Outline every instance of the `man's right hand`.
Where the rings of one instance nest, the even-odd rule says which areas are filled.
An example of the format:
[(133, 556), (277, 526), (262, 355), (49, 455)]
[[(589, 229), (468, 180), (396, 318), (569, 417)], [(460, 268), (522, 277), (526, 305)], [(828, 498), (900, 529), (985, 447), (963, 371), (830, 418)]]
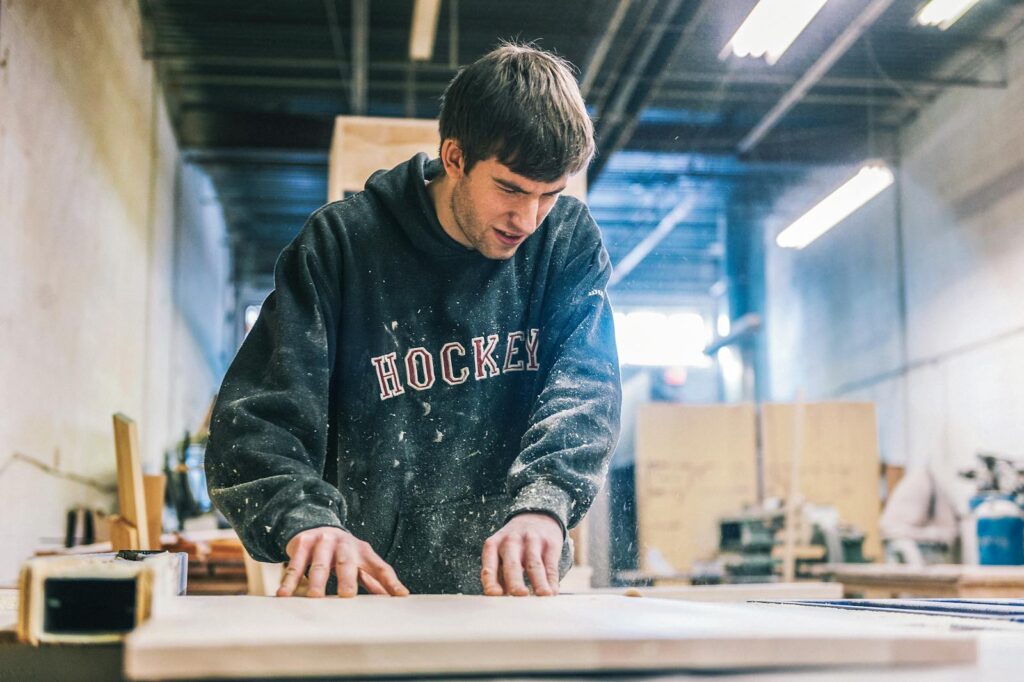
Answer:
[(409, 591), (399, 580), (393, 568), (377, 555), (368, 543), (360, 540), (347, 531), (332, 527), (319, 527), (299, 532), (287, 543), (286, 550), (290, 560), (277, 595), (281, 597), (292, 595), (309, 565), (307, 597), (324, 597), (327, 580), (333, 567), (337, 577), (339, 597), (355, 597), (360, 582), (371, 594), (401, 596), (409, 595)]

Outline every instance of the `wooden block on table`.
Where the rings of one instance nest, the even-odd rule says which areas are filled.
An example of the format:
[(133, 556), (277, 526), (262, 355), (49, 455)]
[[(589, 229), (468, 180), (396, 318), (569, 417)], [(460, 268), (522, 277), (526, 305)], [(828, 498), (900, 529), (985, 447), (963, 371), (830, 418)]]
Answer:
[(641, 569), (651, 571), (647, 552), (657, 549), (677, 573), (687, 573), (694, 561), (712, 558), (717, 552), (719, 540), (719, 518), (737, 514), (745, 506), (757, 502), (755, 411), (750, 404), (695, 406), (653, 402), (641, 407), (637, 416), (636, 469), (637, 514)]
[(521, 674), (615, 672), (754, 670), (766, 668), (877, 667), (919, 663), (963, 663), (975, 660), (975, 640), (971, 636), (926, 633), (880, 626), (877, 622), (843, 621), (816, 613), (779, 615), (776, 606), (710, 604), (601, 595), (567, 595), (551, 598), (502, 598), (450, 595), (425, 595), (402, 598), (361, 596), (351, 599), (285, 599), (261, 597), (184, 597), (172, 612), (160, 614), (128, 636), (125, 646), (125, 671), (128, 678), (149, 680), (202, 678), (301, 677)]
[(138, 529), (133, 525), (129, 523), (119, 515), (112, 515), (109, 517), (110, 523), (111, 547), (114, 552), (125, 550), (133, 550), (144, 549), (141, 545)]
[(18, 639), (29, 644), (52, 643), (79, 644), (109, 643), (121, 640), (128, 631), (147, 619), (157, 610), (165, 605), (183, 589), (185, 556), (160, 553), (137, 560), (125, 560), (109, 553), (89, 555), (38, 557), (25, 562), (19, 575)]

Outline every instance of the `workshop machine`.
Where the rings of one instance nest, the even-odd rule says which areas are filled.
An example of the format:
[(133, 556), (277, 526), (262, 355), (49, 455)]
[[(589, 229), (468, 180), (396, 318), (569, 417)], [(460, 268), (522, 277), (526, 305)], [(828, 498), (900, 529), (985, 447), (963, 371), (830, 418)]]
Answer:
[[(719, 523), (719, 564), (722, 570), (721, 581), (732, 583), (768, 582), (776, 580), (781, 571), (783, 547), (785, 538), (785, 506), (780, 500), (768, 500), (764, 505), (746, 509), (738, 515), (722, 518)], [(863, 553), (864, 534), (854, 526), (841, 523), (835, 507), (803, 503), (798, 509), (795, 526), (796, 540), (794, 547), (797, 578), (811, 577), (810, 568), (813, 564), (834, 563), (867, 563)]]

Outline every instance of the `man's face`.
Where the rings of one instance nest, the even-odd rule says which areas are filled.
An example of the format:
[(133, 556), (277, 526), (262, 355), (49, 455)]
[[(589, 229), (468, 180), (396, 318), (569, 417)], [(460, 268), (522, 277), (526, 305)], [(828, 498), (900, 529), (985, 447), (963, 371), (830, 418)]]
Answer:
[(565, 188), (567, 176), (550, 183), (537, 182), (515, 173), (493, 157), (476, 163), (468, 174), (464, 172), (456, 178), (451, 197), (451, 209), (457, 228), (465, 238), (464, 243), (488, 258), (502, 261), (511, 258), (522, 243), (535, 232), (553, 206), (559, 193)]

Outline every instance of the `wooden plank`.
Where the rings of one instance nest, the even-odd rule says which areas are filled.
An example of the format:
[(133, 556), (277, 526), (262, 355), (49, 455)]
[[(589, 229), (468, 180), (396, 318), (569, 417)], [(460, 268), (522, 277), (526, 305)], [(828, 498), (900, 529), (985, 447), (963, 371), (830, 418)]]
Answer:
[[(870, 403), (828, 402), (804, 404), (799, 487), (803, 499), (810, 503), (836, 506), (842, 523), (854, 524), (865, 533), (864, 553), (877, 559), (882, 556), (881, 541), (878, 525), (881, 505), (879, 492), (880, 476), (877, 430), (874, 405)], [(761, 424), (765, 496), (785, 498), (789, 489), (791, 459), (794, 446), (795, 405), (773, 403), (762, 405)]]
[(777, 607), (686, 602), (607, 596), (564, 595), (556, 598), (500, 598), (456, 595), (422, 595), (403, 598), (361, 596), (351, 599), (282, 599), (262, 597), (185, 597), (134, 631), (125, 642), (125, 672), (130, 679), (237, 678), (252, 677), (427, 675), (447, 676), (476, 674), (676, 670), (754, 669), (771, 667), (880, 666), (920, 663), (961, 663), (975, 660), (974, 637), (901, 630), (868, 623), (793, 613), (780, 620)]
[[(340, 116), (336, 118), (329, 158), (328, 202), (340, 200), (348, 193), (362, 191), (367, 180), (375, 171), (392, 168), (422, 151), (432, 158), (439, 156), (440, 138), (437, 120), (375, 117)], [(580, 172), (570, 178), (564, 194), (586, 201), (586, 172)]]
[(791, 583), (761, 583), (706, 585), (657, 585), (653, 587), (601, 588), (593, 590), (587, 594), (613, 594), (623, 596), (705, 602), (785, 601), (806, 600), (835, 600), (843, 597), (843, 588), (840, 583), (828, 582), (795, 582)]
[(138, 546), (129, 549), (148, 549), (150, 544), (138, 434), (135, 422), (124, 414), (113, 414), (113, 424), (117, 463), (119, 514), (122, 520), (135, 528), (137, 532)]
[(925, 597), (976, 598), (1024, 598), (1024, 566), (969, 566), (954, 564), (933, 565), (920, 567), (899, 565), (828, 564), (817, 568), (815, 572), (821, 574), (831, 574), (835, 580), (843, 585), (845, 596), (875, 598)]
[(162, 519), (166, 486), (166, 476), (162, 474), (155, 475), (143, 475), (144, 496), (146, 504), (146, 522), (149, 538), (148, 549), (155, 550), (161, 549)]
[(637, 416), (636, 465), (637, 512), (641, 570), (651, 571), (650, 552), (656, 549), (680, 574), (688, 571), (695, 560), (709, 559), (716, 555), (719, 539), (718, 518), (736, 514), (745, 506), (756, 502), (756, 453), (755, 414), (753, 405), (692, 406), (664, 403), (653, 403), (641, 406)]

